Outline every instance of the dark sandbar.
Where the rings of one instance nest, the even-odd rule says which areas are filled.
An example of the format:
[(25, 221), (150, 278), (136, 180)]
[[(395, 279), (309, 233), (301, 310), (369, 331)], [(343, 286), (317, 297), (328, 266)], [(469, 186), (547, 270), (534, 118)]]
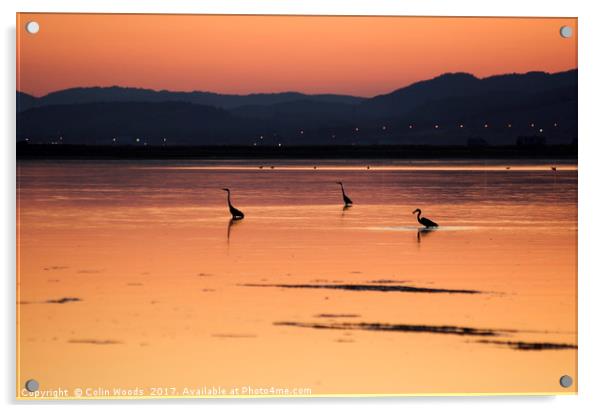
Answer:
[(475, 342), (486, 344), (491, 344), (503, 346), (507, 346), (515, 350), (528, 351), (555, 350), (577, 349), (576, 345), (564, 343), (536, 342), (511, 341), (497, 340), (479, 340)]
[(273, 287), (280, 288), (303, 289), (331, 289), (353, 291), (397, 292), (416, 293), (437, 293), (460, 294), (478, 294), (482, 291), (462, 289), (449, 289), (418, 287), (395, 285), (367, 284), (240, 284), (241, 286), (250, 287)]
[(69, 343), (76, 344), (86, 344), (105, 345), (122, 344), (122, 342), (113, 340), (105, 340), (85, 339), (73, 339), (68, 341)]
[(506, 333), (515, 332), (515, 330), (500, 330), (455, 326), (436, 326), (422, 325), (400, 324), (374, 323), (330, 323), (284, 322), (275, 322), (274, 325), (279, 326), (288, 326), (319, 329), (346, 330), (360, 330), (371, 331), (394, 332), (428, 333), (437, 334), (462, 335), (471, 336), (497, 336)]

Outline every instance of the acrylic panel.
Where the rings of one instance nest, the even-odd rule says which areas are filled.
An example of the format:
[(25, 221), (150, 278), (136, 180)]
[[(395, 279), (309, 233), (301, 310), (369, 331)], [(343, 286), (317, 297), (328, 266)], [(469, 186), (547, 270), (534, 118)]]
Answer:
[(474, 394), (556, 394), (577, 393), (577, 18), (517, 18), (87, 14), (17, 14), (17, 348), (17, 398), (291, 397)]

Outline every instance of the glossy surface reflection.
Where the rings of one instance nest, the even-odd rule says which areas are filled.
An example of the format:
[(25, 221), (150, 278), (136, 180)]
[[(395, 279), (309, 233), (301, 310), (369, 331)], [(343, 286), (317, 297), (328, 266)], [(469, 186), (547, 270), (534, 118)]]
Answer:
[[(35, 377), (43, 387), (247, 386), (311, 387), (313, 394), (476, 393), (575, 392), (577, 387), (576, 353), (577, 166), (556, 161), (535, 163), (500, 162), (319, 162), (269, 162), (275, 167), (259, 169), (260, 162), (75, 161), (49, 162), (20, 161), (18, 165), (18, 362), (20, 379)], [(232, 221), (221, 188), (236, 188), (235, 205), (245, 212), (245, 220)], [(437, 229), (422, 230), (411, 212), (419, 206), (440, 225)], [(339, 180), (353, 197), (354, 207), (342, 210)], [(557, 380), (566, 373), (576, 379), (571, 388), (561, 388)]]

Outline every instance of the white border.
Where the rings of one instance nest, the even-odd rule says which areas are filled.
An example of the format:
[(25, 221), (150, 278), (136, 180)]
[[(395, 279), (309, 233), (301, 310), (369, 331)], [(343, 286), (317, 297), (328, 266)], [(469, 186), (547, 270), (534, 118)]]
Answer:
[[(0, 168), (2, 176), (0, 181), (2, 229), (0, 261), (3, 265), (2, 299), (3, 315), (1, 319), (3, 336), (0, 342), (4, 359), (0, 382), (1, 401), (10, 409), (28, 410), (40, 407), (49, 412), (86, 408), (99, 411), (109, 408), (123, 410), (131, 406), (149, 411), (163, 411), (166, 407), (220, 410), (242, 409), (252, 411), (299, 411), (340, 408), (354, 412), (373, 408), (382, 409), (460, 412), (499, 412), (533, 409), (549, 412), (589, 411), (602, 405), (600, 371), (601, 334), (597, 315), (602, 314), (601, 301), (597, 296), (602, 290), (602, 267), (598, 258), (602, 242), (600, 161), (602, 136), (600, 136), (601, 62), (600, 54), (601, 16), (595, 1), (517, 0), (480, 1), (476, 0), (245, 0), (214, 1), (158, 0), (79, 0), (23, 0), (12, 3), (0, 1), (3, 34), (1, 71), (3, 108), (0, 123), (5, 128), (0, 138), (3, 161)], [(14, 401), (15, 378), (14, 347), (15, 201), (15, 16), (16, 12), (108, 12), (252, 14), (447, 15), (472, 16), (550, 16), (579, 18), (579, 336), (579, 395), (552, 397), (455, 397), (383, 399), (231, 400), (105, 402), (19, 403)]]

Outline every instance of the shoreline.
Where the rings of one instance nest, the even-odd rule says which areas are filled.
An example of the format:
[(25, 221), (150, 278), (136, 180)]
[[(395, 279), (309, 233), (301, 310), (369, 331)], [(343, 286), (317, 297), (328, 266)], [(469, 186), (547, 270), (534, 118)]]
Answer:
[(190, 159), (338, 159), (484, 159), (550, 159), (577, 160), (578, 145), (518, 146), (493, 146), (479, 147), (457, 146), (392, 146), (388, 145), (354, 146), (301, 146), (279, 147), (221, 146), (113, 146), (27, 144), (20, 143), (16, 144), (16, 159)]

